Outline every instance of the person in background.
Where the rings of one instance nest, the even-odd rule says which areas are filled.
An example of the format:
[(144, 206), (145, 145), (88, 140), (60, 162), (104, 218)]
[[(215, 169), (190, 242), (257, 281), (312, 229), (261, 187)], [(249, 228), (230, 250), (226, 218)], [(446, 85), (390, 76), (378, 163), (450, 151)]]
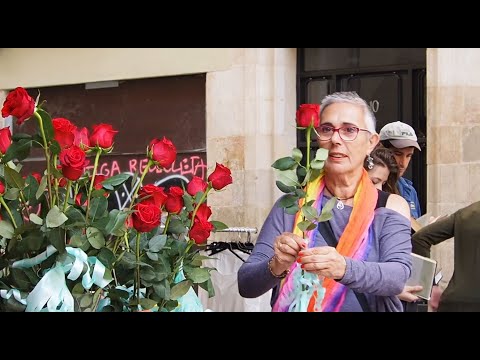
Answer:
[[(307, 245), (302, 237), (294, 233), (296, 215), (286, 213), (277, 200), (261, 229), (252, 253), (238, 271), (238, 284), (240, 296), (251, 298), (258, 297), (273, 288), (272, 301), (273, 311), (288, 311), (290, 302), (288, 285), (297, 278), (289, 276), (297, 271), (296, 261), (302, 269), (323, 279), (322, 285), (325, 290), (321, 306), (322, 311), (366, 312), (371, 311), (403, 311), (402, 304), (396, 295), (402, 291), (411, 271), (411, 241), (408, 203), (400, 196), (382, 192), (375, 188), (363, 166), (365, 158), (373, 151), (379, 140), (375, 127), (375, 117), (367, 103), (354, 92), (338, 92), (327, 96), (322, 100), (319, 124), (316, 130), (319, 147), (329, 150), (322, 177), (312, 185), (316, 198), (312, 205), (319, 210), (333, 197), (337, 199), (332, 211), (332, 219), (321, 223), (310, 232)], [(331, 235), (321, 233), (320, 225), (330, 228)]]
[[(437, 312), (459, 312), (480, 311), (480, 261), (480, 242), (478, 238), (480, 231), (480, 200), (458, 210), (449, 216), (441, 218), (417, 231), (412, 238), (413, 251), (418, 254), (429, 258), (431, 245), (436, 245), (454, 236), (454, 272), (449, 284), (439, 298)], [(432, 292), (432, 297), (438, 297), (438, 293)], [(431, 305), (435, 310), (436, 304), (433, 300)]]
[(417, 192), (413, 185), (412, 181), (403, 177), (404, 174), (408, 168), (415, 149), (422, 151), (417, 141), (417, 137), (413, 128), (409, 125), (400, 121), (396, 121), (385, 125), (380, 131), (380, 140), (382, 145), (387, 148), (390, 148), (393, 152), (399, 168), (399, 179), (397, 184), (400, 195), (406, 200), (410, 207), (410, 211), (412, 218), (417, 219), (422, 215), (420, 204), (418, 198)]
[[(377, 189), (385, 191), (391, 194), (398, 194), (398, 190), (396, 186), (399, 176), (398, 165), (392, 150), (379, 145), (372, 152), (369, 158), (366, 159), (364, 166), (368, 173), (370, 178)], [(406, 285), (398, 297), (402, 302), (405, 312), (418, 312), (419, 309), (427, 309), (418, 305), (424, 305), (424, 301), (419, 298), (414, 294), (422, 290), (422, 286), (414, 286)]]
[(399, 192), (396, 185), (399, 177), (399, 169), (392, 150), (381, 146), (377, 146), (370, 155), (372, 161), (366, 160), (364, 166), (368, 173), (370, 178), (377, 189), (385, 191), (392, 194), (399, 194)]

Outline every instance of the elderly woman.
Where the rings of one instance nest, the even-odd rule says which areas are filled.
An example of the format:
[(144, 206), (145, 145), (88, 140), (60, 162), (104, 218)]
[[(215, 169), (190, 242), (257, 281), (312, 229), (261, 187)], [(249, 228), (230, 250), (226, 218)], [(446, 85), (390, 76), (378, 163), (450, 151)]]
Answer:
[(402, 305), (396, 295), (402, 292), (411, 270), (411, 241), (408, 203), (401, 197), (394, 194), (389, 195), (375, 188), (363, 167), (364, 162), (380, 140), (375, 130), (375, 118), (367, 103), (354, 92), (340, 92), (326, 96), (321, 105), (321, 121), (317, 129), (319, 146), (329, 151), (324, 168), (324, 175), (320, 180), (318, 200), (323, 205), (332, 197), (336, 197), (337, 205), (333, 209), (333, 217), (326, 223), (319, 223), (329, 227), (331, 236), (326, 235), (325, 231), (313, 231), (313, 241), (307, 247), (301, 237), (293, 233), (294, 215), (289, 215), (276, 203), (265, 221), (251, 255), (238, 271), (238, 284), (240, 294), (245, 297), (257, 297), (273, 288), (271, 303), (274, 311), (286, 311), (278, 305), (278, 298), (282, 299), (285, 281), (281, 282), (289, 273), (295, 262), (299, 263), (304, 271), (318, 275), (325, 290), (321, 307), (321, 311), (402, 311)]

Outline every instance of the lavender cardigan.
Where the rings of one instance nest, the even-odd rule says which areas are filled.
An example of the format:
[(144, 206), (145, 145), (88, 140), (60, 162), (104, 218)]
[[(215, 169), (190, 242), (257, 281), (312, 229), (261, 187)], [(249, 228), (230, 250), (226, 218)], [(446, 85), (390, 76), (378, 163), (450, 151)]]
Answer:
[[(341, 311), (354, 312), (362, 309), (353, 290), (359, 293), (364, 293), (371, 311), (379, 311), (386, 312), (403, 311), (402, 304), (396, 296), (402, 291), (411, 271), (411, 228), (409, 220), (395, 211), (382, 207), (375, 210), (375, 216), (373, 222), (373, 244), (366, 261), (346, 258), (346, 272), (344, 276), (339, 282), (349, 288)], [(273, 244), (276, 237), (284, 231), (292, 232), (294, 216), (285, 213), (276, 201), (261, 230), (252, 253), (248, 259), (241, 267), (238, 272), (238, 285), (241, 296), (248, 298), (255, 298), (273, 288), (271, 304), (277, 299), (280, 280), (272, 276), (267, 265), (269, 259), (274, 255)], [(338, 240), (341, 236), (350, 216), (353, 207), (345, 206), (344, 210), (333, 209), (333, 217), (330, 221), (333, 232)], [(319, 233), (315, 240), (315, 246), (324, 246), (328, 245)], [(327, 202), (329, 197), (324, 197), (323, 203)]]

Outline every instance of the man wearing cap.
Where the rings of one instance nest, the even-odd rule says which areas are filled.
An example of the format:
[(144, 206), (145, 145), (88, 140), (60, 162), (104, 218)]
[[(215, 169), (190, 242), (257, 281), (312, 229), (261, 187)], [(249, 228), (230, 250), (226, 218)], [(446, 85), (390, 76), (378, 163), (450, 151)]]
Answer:
[(421, 209), (416, 191), (411, 180), (402, 177), (408, 167), (415, 148), (421, 151), (421, 149), (418, 143), (416, 134), (413, 128), (409, 125), (400, 121), (396, 121), (385, 125), (380, 131), (380, 140), (383, 146), (392, 149), (399, 168), (399, 179), (397, 184), (400, 194), (410, 205), (411, 216), (415, 219), (421, 216)]

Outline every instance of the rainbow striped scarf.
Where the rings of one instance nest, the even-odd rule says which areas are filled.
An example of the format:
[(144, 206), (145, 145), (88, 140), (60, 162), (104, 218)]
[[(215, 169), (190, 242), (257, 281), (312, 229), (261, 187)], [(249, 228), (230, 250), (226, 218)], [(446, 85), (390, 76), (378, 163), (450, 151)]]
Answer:
[[(281, 312), (290, 311), (316, 311), (335, 312), (340, 310), (344, 302), (348, 288), (333, 279), (325, 278), (322, 285), (316, 275), (306, 272), (302, 276), (299, 264), (295, 261), (290, 270), (290, 274), (282, 281), (279, 296), (272, 310)], [(341, 255), (355, 259), (366, 260), (372, 244), (372, 234), (371, 227), (378, 197), (378, 193), (364, 169), (361, 180), (354, 197), (353, 209), (348, 223), (338, 242), (336, 249)], [(300, 200), (300, 208), (306, 201), (315, 200), (312, 206), (320, 213), (322, 206), (322, 199), (325, 186), (323, 176), (308, 184), (305, 199)], [(304, 237), (308, 239), (308, 247), (313, 247), (318, 231), (318, 226), (313, 230), (307, 231)], [(296, 214), (293, 232), (300, 236), (304, 236), (296, 225), (302, 220), (301, 211)]]

